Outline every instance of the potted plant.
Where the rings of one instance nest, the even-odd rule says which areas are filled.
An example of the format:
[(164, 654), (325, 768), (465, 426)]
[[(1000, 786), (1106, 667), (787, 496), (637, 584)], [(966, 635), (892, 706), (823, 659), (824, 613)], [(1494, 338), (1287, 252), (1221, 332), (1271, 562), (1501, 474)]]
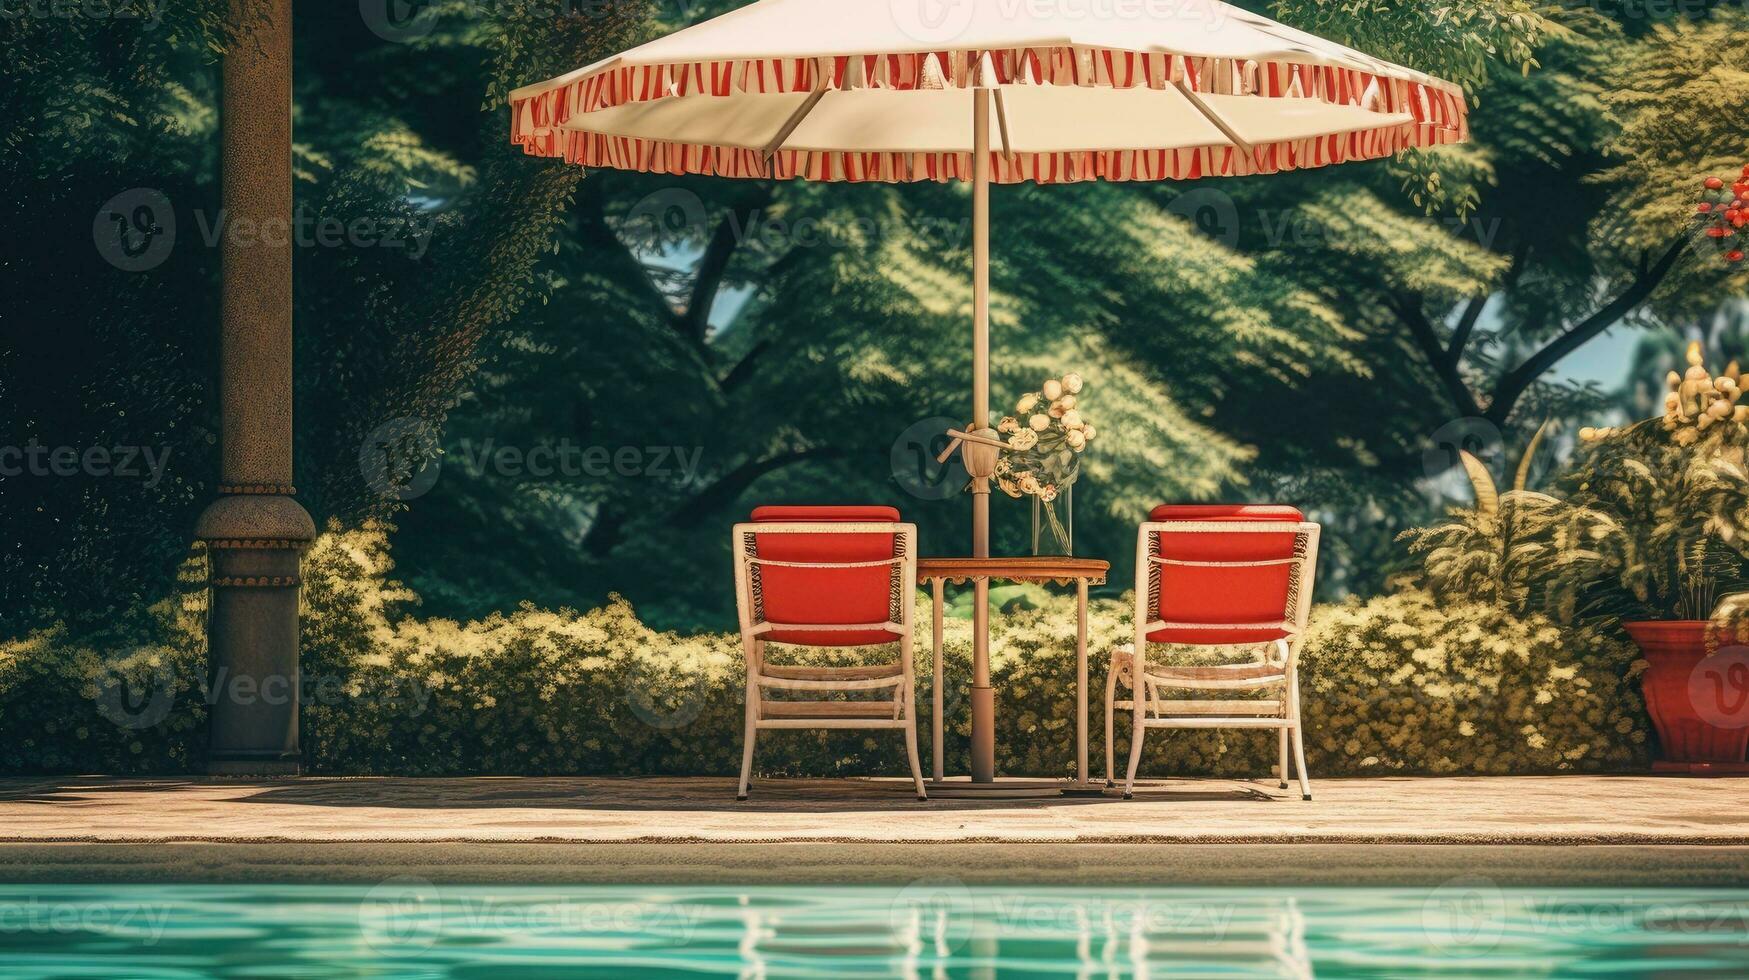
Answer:
[(1622, 428), (1581, 429), (1582, 450), (1562, 482), (1567, 498), (1541, 529), (1541, 557), (1557, 615), (1566, 620), (1607, 618), (1619, 621), (1645, 654), (1642, 689), (1661, 747), (1660, 770), (1694, 772), (1749, 771), (1744, 754), (1749, 745), (1749, 680), (1749, 658), (1735, 643), (1749, 621), (1749, 604), (1738, 593), (1749, 587), (1749, 475), (1744, 466), (1749, 443), (1749, 404), (1740, 404), (1739, 371), (1734, 361), (1719, 377), (1708, 372), (1698, 342), (1689, 345), (1686, 371), (1669, 373), (1664, 415)]

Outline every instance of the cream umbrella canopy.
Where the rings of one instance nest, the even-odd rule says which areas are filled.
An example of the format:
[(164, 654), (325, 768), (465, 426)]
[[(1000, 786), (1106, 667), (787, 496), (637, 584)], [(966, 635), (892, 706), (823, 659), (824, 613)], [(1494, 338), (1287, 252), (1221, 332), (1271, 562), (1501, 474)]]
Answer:
[[(970, 181), (973, 185), (973, 433), (989, 429), (988, 196), (990, 183), (1162, 180), (1265, 174), (1389, 156), (1403, 150), (1466, 140), (1466, 102), (1459, 87), (1213, 0), (760, 0), (749, 5), (511, 94), (511, 141), (529, 153), (583, 165), (659, 173), (833, 181)], [(980, 581), (974, 609), (973, 780), (993, 779), (993, 701), (988, 684), (987, 586)], [(987, 557), (989, 479), (996, 456), (984, 432), (964, 454), (973, 479), (973, 555)]]

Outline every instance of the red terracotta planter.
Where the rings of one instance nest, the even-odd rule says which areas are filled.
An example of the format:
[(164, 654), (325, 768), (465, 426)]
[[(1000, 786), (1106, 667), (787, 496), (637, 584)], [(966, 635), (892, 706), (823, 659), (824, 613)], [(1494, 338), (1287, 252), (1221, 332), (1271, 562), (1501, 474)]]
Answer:
[[(1749, 774), (1746, 752), (1749, 748), (1749, 728), (1736, 687), (1724, 686), (1726, 675), (1716, 662), (1706, 670), (1699, 669), (1707, 658), (1704, 620), (1623, 622), (1624, 627), (1640, 648), (1649, 665), (1641, 679), (1644, 698), (1660, 744), (1659, 759), (1654, 764), (1654, 771), (1700, 774)], [(1737, 655), (1729, 652), (1719, 655), (1729, 658)]]

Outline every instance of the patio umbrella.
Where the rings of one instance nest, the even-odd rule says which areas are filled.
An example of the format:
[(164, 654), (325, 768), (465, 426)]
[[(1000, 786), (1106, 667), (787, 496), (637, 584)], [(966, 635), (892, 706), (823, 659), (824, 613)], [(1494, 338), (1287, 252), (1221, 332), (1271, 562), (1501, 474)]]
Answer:
[[(577, 164), (657, 173), (832, 181), (970, 181), (973, 185), (973, 361), (971, 433), (964, 457), (973, 479), (973, 555), (988, 555), (988, 496), (997, 445), (989, 428), (988, 197), (990, 183), (1161, 180), (1265, 174), (1389, 156), (1401, 150), (1462, 141), (1467, 137), (1465, 100), (1458, 86), (1378, 59), (1215, 0), (1168, 0), (1099, 6), (1034, 0), (762, 0), (563, 75), (512, 91), (511, 141), (531, 153)], [(974, 781), (990, 780), (992, 712), (987, 676), (987, 597), (980, 581), (974, 628)]]

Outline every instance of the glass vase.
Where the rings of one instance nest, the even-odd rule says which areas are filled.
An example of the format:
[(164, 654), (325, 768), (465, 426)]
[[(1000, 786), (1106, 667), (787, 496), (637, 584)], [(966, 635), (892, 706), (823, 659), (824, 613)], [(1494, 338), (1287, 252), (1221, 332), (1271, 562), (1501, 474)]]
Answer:
[(1052, 502), (1044, 502), (1039, 495), (1032, 495), (1032, 555), (1073, 556), (1073, 504), (1074, 486), (1071, 482), (1060, 492)]

